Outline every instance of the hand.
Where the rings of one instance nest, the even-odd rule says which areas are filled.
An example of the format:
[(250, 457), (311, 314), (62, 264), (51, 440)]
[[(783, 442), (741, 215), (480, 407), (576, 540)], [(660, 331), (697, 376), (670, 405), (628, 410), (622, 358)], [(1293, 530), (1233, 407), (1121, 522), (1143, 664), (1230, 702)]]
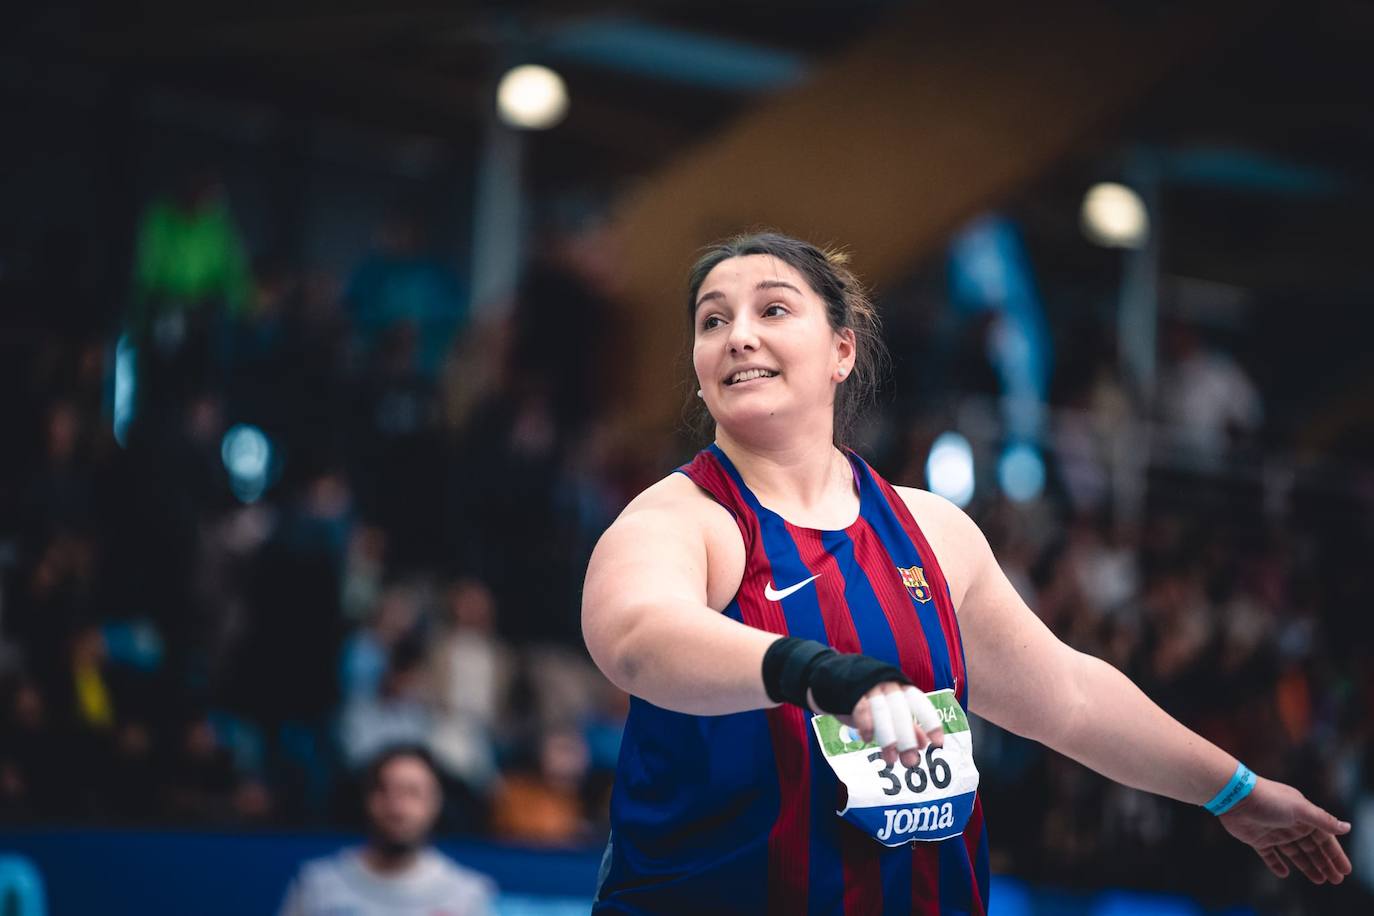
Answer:
[(923, 729), (917, 720), (918, 711), (907, 693), (908, 688), (929, 706), (929, 701), (914, 688), (895, 682), (886, 682), (876, 686), (861, 698), (850, 715), (836, 716), (842, 723), (856, 729), (864, 741), (879, 741), (883, 759), (889, 766), (899, 761), (906, 767), (916, 767), (921, 761), (921, 753), (928, 745), (943, 746), (943, 729), (937, 726), (928, 730)]
[(1300, 792), (1288, 785), (1259, 778), (1250, 795), (1220, 817), (1223, 826), (1230, 834), (1253, 848), (1271, 871), (1280, 878), (1288, 877), (1290, 862), (1315, 884), (1339, 883), (1353, 870), (1350, 861), (1336, 838), (1350, 831), (1350, 824), (1342, 821), (1308, 801)]

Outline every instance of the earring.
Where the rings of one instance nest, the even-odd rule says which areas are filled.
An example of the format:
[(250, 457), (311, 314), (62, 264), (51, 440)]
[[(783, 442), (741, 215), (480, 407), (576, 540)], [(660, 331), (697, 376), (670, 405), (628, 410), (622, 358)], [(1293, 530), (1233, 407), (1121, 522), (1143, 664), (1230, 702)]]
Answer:
[(843, 369), (837, 370), (836, 376), (837, 380), (842, 381), (846, 377), (847, 371)]
[(703, 398), (704, 399), (703, 391), (699, 388), (696, 393), (699, 398)]

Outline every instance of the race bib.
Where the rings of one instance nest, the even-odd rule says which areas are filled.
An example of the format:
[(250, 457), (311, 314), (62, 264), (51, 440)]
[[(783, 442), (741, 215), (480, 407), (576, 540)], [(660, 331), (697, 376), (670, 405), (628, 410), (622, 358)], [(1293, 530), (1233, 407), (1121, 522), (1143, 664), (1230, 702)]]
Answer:
[(938, 841), (962, 834), (972, 810), (979, 777), (973, 758), (972, 737), (966, 717), (951, 688), (927, 694), (942, 719), (944, 732), (943, 748), (927, 747), (918, 766), (909, 769), (900, 763), (886, 765), (876, 744), (860, 740), (857, 730), (844, 725), (832, 715), (815, 715), (811, 722), (826, 760), (848, 791), (847, 806), (836, 813), (853, 823), (885, 845), (895, 847), (914, 841)]

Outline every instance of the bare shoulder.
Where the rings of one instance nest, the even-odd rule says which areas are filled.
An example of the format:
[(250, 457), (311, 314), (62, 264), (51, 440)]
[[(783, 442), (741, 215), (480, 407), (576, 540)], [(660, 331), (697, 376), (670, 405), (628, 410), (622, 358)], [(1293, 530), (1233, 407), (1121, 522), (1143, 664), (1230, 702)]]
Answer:
[(699, 526), (703, 534), (723, 523), (733, 526), (733, 522), (728, 512), (684, 474), (674, 472), (651, 485), (630, 501), (612, 526), (627, 523), (634, 526), (667, 524), (678, 530)]
[(960, 508), (942, 496), (918, 488), (895, 486), (894, 488), (917, 521), (935, 553), (958, 606), (972, 581), (984, 565), (990, 553), (987, 541), (975, 522)]
[(701, 510), (692, 492), (696, 488), (682, 474), (672, 474), (647, 488), (631, 500), (603, 534), (593, 556), (593, 564), (605, 554), (617, 562), (647, 550), (680, 549), (701, 541)]
[(622, 512), (622, 516), (645, 510), (673, 510), (690, 511), (699, 498), (706, 498), (700, 489), (683, 473), (673, 472), (660, 479), (635, 496)]
[(745, 561), (743, 542), (732, 514), (682, 473), (672, 473), (645, 489), (629, 503), (604, 536), (593, 558), (619, 563), (632, 557), (658, 565), (662, 562), (672, 564), (685, 573), (704, 578), (706, 603), (719, 610), (727, 605), (738, 588)]
[[(976, 524), (964, 511), (946, 498), (925, 490), (913, 487), (895, 486), (896, 490), (929, 539), (933, 541), (947, 542), (956, 547), (966, 540), (982, 540), (982, 535)], [(937, 549), (941, 545), (932, 543)]]

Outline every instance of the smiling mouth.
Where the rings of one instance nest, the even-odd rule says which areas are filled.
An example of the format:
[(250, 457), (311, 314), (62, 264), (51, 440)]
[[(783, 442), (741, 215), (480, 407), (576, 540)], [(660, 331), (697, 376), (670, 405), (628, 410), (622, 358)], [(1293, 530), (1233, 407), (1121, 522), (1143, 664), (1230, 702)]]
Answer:
[(772, 378), (780, 374), (776, 371), (764, 369), (752, 369), (739, 372), (732, 375), (725, 380), (725, 385), (730, 386), (762, 378)]

